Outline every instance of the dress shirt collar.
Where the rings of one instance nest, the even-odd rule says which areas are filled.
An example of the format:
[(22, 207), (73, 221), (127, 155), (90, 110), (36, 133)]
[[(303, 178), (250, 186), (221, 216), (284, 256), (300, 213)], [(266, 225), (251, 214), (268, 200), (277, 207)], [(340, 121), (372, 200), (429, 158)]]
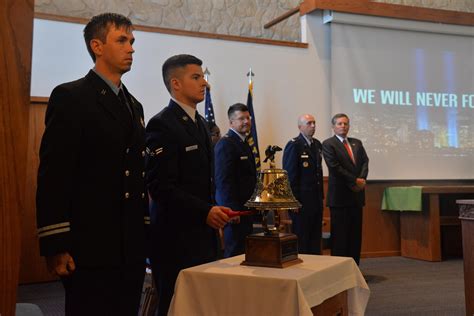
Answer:
[(172, 97), (171, 98), (172, 100), (179, 105), (192, 120), (194, 122), (196, 122), (196, 109), (179, 101)]
[(103, 75), (100, 72), (99, 73), (95, 67), (92, 70), (103, 80), (107, 83), (107, 84), (117, 96), (122, 88), (122, 83), (121, 81), (118, 87)]
[(304, 134), (300, 133), (301, 135), (305, 140), (309, 147), (310, 145), (311, 147), (312, 141), (312, 139), (308, 139)]
[(237, 135), (238, 135), (240, 139), (244, 142), (245, 142), (245, 140), (247, 136), (247, 135), (244, 134), (243, 136), (241, 133), (239, 133), (232, 128), (229, 129), (231, 130)]
[(341, 141), (342, 144), (344, 141), (345, 140), (348, 142), (347, 138), (344, 138), (338, 135), (334, 135)]

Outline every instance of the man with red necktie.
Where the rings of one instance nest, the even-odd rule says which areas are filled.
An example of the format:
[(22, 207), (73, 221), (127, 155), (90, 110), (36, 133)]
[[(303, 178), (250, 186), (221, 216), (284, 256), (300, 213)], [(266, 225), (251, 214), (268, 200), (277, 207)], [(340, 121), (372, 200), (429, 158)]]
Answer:
[(353, 138), (347, 137), (351, 123), (347, 114), (339, 113), (332, 118), (332, 126), (335, 135), (322, 143), (323, 155), (329, 171), (327, 201), (327, 205), (330, 209), (331, 217), (331, 254), (337, 256), (343, 256), (352, 257), (359, 265), (361, 247), (362, 231), (362, 210), (365, 203), (365, 190), (366, 180), (368, 173), (368, 165), (369, 159), (363, 146), (360, 140)]

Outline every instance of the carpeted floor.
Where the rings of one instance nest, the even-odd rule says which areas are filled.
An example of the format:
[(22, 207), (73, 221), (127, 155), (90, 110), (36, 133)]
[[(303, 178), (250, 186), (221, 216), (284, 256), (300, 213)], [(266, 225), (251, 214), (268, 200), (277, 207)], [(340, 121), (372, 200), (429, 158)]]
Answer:
[(360, 269), (367, 279), (371, 294), (365, 315), (404, 316), (421, 316), (428, 315), (465, 316), (464, 286), (463, 265), (462, 259), (450, 259), (440, 262), (429, 262), (398, 257), (362, 259)]
[[(360, 269), (368, 281), (371, 293), (366, 312), (366, 316), (423, 316), (427, 315), (442, 316), (465, 316), (463, 270), (463, 259), (450, 259), (440, 262), (427, 262), (399, 257), (378, 258), (362, 259)], [(40, 307), (45, 316), (60, 316), (64, 314), (64, 296), (62, 285), (58, 282), (20, 286), (18, 292), (18, 302), (24, 302), (36, 304)]]

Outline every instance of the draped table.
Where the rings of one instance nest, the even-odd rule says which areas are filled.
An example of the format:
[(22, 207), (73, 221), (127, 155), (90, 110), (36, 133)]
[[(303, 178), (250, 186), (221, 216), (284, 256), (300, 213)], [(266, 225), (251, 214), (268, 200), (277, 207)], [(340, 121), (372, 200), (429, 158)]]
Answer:
[(282, 269), (239, 265), (245, 259), (242, 255), (186, 269), (181, 271), (176, 282), (175, 293), (170, 306), (169, 315), (299, 315), (313, 315), (313, 311), (338, 295), (346, 294), (346, 315), (363, 315), (370, 295), (370, 291), (358, 267), (352, 258), (341, 257), (306, 255), (298, 255), (304, 262)]

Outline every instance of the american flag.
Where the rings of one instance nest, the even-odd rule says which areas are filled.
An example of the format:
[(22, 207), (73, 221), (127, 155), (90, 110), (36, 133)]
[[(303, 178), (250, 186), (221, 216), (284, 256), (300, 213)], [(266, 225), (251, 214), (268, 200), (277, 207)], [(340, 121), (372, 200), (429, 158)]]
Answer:
[(215, 119), (212, 101), (211, 98), (210, 91), (207, 87), (206, 89), (205, 96), (205, 118), (208, 123), (214, 123), (215, 125)]

